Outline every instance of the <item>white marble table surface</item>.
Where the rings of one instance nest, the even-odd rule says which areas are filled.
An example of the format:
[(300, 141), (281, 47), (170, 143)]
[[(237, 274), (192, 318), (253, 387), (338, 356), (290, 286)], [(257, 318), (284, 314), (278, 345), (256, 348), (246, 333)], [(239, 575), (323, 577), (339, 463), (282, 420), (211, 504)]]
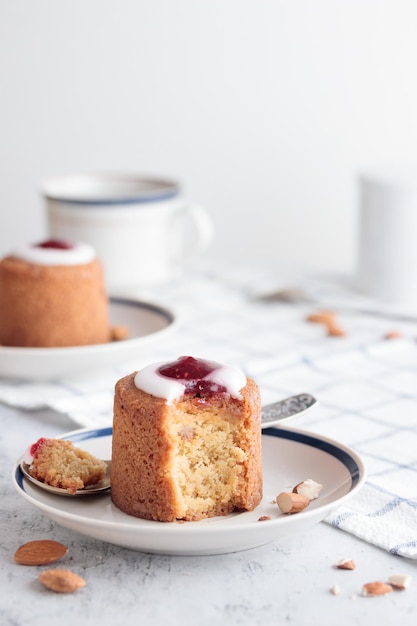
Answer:
[[(174, 556), (147, 554), (122, 548), (83, 536), (59, 526), (18, 496), (11, 484), (12, 466), (28, 443), (42, 436), (57, 436), (79, 426), (71, 413), (50, 408), (24, 409), (15, 402), (0, 404), (1, 441), (0, 446), (1, 477), (0, 560), (0, 622), (2, 626), (43, 626), (47, 624), (153, 624), (210, 625), (215, 624), (262, 626), (288, 623), (298, 625), (415, 624), (417, 619), (417, 560), (396, 555), (354, 535), (322, 522), (305, 531), (247, 551), (215, 556)], [(256, 324), (257, 303), (251, 314), (255, 335), (234, 340), (224, 346), (218, 360), (234, 355), (237, 364), (242, 351), (242, 364), (259, 373), (262, 391), (267, 402), (297, 391), (311, 391), (321, 402), (316, 415), (301, 422), (300, 428), (311, 427), (314, 432), (342, 438), (370, 463), (370, 479), (379, 488), (394, 478), (378, 474), (378, 467), (373, 465), (375, 450), (368, 442), (391, 440), (383, 408), (388, 405), (399, 410), (407, 403), (413, 408), (417, 393), (416, 378), (407, 388), (390, 372), (388, 383), (380, 372), (381, 388), (387, 396), (372, 396), (375, 405), (365, 407), (349, 405), (348, 388), (344, 388), (345, 374), (329, 380), (328, 371), (315, 367), (313, 377), (305, 365), (307, 359), (317, 359), (325, 352), (334, 376), (340, 351), (344, 352), (343, 363), (351, 360), (365, 346), (375, 348), (378, 363), (383, 362), (385, 345), (375, 340), (390, 330), (399, 329), (414, 341), (417, 334), (417, 323), (355, 315), (344, 310), (340, 314), (341, 323), (351, 332), (343, 339), (328, 339), (319, 328), (300, 324), (311, 304), (284, 310), (285, 319), (297, 318), (298, 325), (289, 330), (292, 342), (265, 336), (266, 329)], [(153, 295), (173, 306), (183, 302), (182, 314), (185, 321), (165, 349), (180, 350), (194, 345), (201, 350), (216, 336), (216, 327), (209, 329), (202, 313), (216, 312), (219, 332), (237, 327), (243, 300), (235, 296), (269, 284), (270, 277), (262, 283), (263, 273), (239, 282), (234, 293), (235, 275), (222, 276), (231, 295), (227, 306), (213, 305), (216, 278), (206, 272), (202, 281), (195, 276), (191, 291), (180, 283), (170, 289), (159, 289)], [(87, 582), (86, 587), (73, 594), (56, 594), (41, 587), (37, 577), (42, 568), (17, 565), (13, 559), (15, 550), (24, 542), (44, 538), (54, 539), (68, 546), (69, 552), (59, 565), (81, 574)], [(412, 583), (409, 589), (376, 598), (365, 598), (360, 595), (363, 583), (375, 580), (387, 580), (391, 574), (411, 575)], [(276, 388), (264, 373), (275, 359), (267, 350), (279, 350), (278, 343), (289, 360), (280, 363)], [(345, 429), (346, 415), (337, 406), (337, 397), (341, 397), (347, 411), (355, 414), (359, 427), (354, 437)], [(335, 563), (348, 556), (356, 561), (355, 571), (335, 570)], [(417, 428), (417, 414), (411, 410), (408, 423), (400, 422), (409, 437)], [(305, 364), (291, 362), (291, 355), (298, 354), (294, 341), (298, 341)], [(161, 348), (149, 348), (149, 356), (160, 355)], [(330, 590), (337, 583), (341, 593), (333, 595)], [(206, 298), (194, 288), (199, 285), (205, 288)], [(398, 361), (398, 372), (404, 373), (405, 363)], [(407, 372), (406, 383), (414, 370), (414, 363)], [(409, 488), (417, 496), (416, 481)], [(103, 424), (108, 418), (108, 409), (103, 411)], [(366, 419), (359, 424), (358, 417), (362, 412)], [(110, 389), (101, 389), (101, 393), (112, 395)], [(277, 319), (283, 319), (277, 307)], [(293, 330), (303, 328), (301, 335)]]

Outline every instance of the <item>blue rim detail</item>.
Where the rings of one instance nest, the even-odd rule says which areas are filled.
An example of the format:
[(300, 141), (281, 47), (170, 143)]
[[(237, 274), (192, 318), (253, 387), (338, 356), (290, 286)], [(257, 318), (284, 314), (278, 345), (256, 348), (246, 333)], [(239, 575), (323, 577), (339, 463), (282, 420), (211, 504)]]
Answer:
[(94, 438), (99, 438), (113, 435), (112, 434), (112, 426), (108, 426), (110, 427), (93, 429), (86, 431), (63, 437), (63, 439), (71, 439), (71, 441), (76, 442), (83, 441)]
[[(313, 436), (302, 433), (293, 432), (288, 430), (272, 428), (262, 430), (262, 436), (270, 436), (297, 442), (319, 449), (329, 454), (340, 461), (350, 473), (352, 482), (351, 489), (357, 484), (360, 478), (360, 470), (355, 460), (345, 451), (330, 443)], [(74, 442), (79, 442), (85, 440), (110, 436), (112, 435), (112, 426), (93, 429), (73, 434), (62, 438), (66, 439), (70, 438)], [(16, 471), (16, 481), (20, 488), (24, 491), (23, 479), (23, 475), (18, 464)]]
[(263, 435), (266, 435), (294, 441), (319, 449), (329, 454), (340, 461), (347, 469), (351, 475), (352, 483), (352, 488), (357, 484), (360, 478), (360, 470), (355, 460), (345, 451), (330, 443), (309, 435), (273, 428), (263, 429)]
[(128, 197), (124, 197), (108, 199), (96, 199), (94, 200), (86, 198), (82, 199), (72, 199), (51, 195), (44, 195), (47, 199), (60, 202), (64, 204), (79, 206), (84, 205), (106, 207), (110, 207), (116, 205), (126, 205), (152, 203), (171, 199), (177, 197), (180, 191), (176, 189), (171, 191), (162, 192), (155, 194), (144, 195)]
[(20, 468), (20, 466), (19, 464), (16, 468), (15, 474), (15, 478), (18, 485), (21, 490), (24, 491), (23, 478), (24, 476)]
[(134, 307), (151, 311), (160, 315), (166, 319), (170, 323), (174, 323), (175, 319), (174, 315), (170, 311), (159, 306), (151, 303), (141, 301), (131, 300), (120, 297), (111, 297), (110, 302), (115, 304), (126, 305), (130, 307), (134, 306)]

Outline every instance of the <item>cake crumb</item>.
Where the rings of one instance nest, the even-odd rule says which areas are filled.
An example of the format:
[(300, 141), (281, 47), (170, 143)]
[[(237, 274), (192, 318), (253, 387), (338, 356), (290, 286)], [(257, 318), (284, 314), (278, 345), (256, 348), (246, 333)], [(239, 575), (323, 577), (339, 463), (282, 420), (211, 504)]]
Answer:
[(79, 490), (98, 483), (105, 477), (107, 469), (106, 463), (83, 449), (77, 447), (69, 440), (46, 438), (41, 438), (29, 447), (27, 452), (29, 464), (28, 472), (32, 477), (51, 486), (65, 489), (69, 494), (73, 495)]

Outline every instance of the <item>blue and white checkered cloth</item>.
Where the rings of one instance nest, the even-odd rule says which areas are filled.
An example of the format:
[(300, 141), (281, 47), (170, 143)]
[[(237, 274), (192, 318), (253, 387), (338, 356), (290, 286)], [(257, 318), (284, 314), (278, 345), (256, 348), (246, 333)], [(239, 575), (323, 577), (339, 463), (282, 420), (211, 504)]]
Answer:
[[(178, 315), (179, 323), (177, 331), (164, 339), (163, 344), (148, 345), (133, 363), (117, 363), (114, 367), (89, 373), (88, 377), (75, 375), (54, 383), (34, 383), (0, 380), (0, 401), (29, 410), (46, 406), (68, 415), (77, 425), (89, 427), (111, 425), (114, 382), (120, 377), (152, 361), (176, 358), (185, 353), (237, 365), (259, 383), (264, 405), (301, 392), (310, 392), (321, 402), (315, 410), (294, 420), (292, 425), (333, 439), (351, 447), (363, 458), (368, 470), (367, 482), (357, 494), (327, 518), (327, 522), (395, 554), (410, 558), (417, 557), (417, 321), (401, 320), (393, 313), (385, 317), (372, 314), (371, 309), (376, 306), (349, 290), (343, 282), (305, 278), (297, 283), (313, 298), (310, 302), (287, 303), (266, 303), (252, 297), (257, 291), (289, 285), (263, 268), (228, 269), (207, 267), (171, 284), (145, 294), (174, 309)], [(321, 308), (330, 308), (337, 312), (337, 320), (346, 333), (344, 337), (328, 337), (322, 325), (306, 322), (307, 315)], [(396, 330), (401, 336), (388, 341), (385, 335)]]

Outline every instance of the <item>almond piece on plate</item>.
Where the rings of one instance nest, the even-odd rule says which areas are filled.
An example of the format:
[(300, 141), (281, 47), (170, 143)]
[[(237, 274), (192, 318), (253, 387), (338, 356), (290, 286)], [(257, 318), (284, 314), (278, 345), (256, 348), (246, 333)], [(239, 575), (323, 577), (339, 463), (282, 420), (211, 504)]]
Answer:
[(75, 591), (80, 588), (84, 587), (86, 584), (85, 580), (80, 576), (68, 570), (58, 569), (51, 569), (40, 573), (38, 578), (44, 586), (56, 592), (63, 593), (70, 593)]
[(15, 562), (22, 565), (28, 565), (32, 566), (39, 565), (45, 565), (57, 561), (67, 554), (68, 548), (59, 542), (51, 540), (36, 540), (25, 543), (16, 550), (14, 557)]
[(317, 482), (310, 478), (299, 483), (293, 488), (293, 492), (306, 496), (310, 500), (317, 499), (323, 487), (323, 485)]
[(371, 582), (363, 585), (361, 595), (369, 597), (385, 595), (393, 591), (393, 587), (387, 584), (382, 581), (374, 581), (376, 582)]
[(301, 494), (292, 492), (282, 492), (276, 497), (276, 502), (281, 511), (286, 514), (292, 514), (300, 512), (308, 506), (310, 502), (309, 498)]

